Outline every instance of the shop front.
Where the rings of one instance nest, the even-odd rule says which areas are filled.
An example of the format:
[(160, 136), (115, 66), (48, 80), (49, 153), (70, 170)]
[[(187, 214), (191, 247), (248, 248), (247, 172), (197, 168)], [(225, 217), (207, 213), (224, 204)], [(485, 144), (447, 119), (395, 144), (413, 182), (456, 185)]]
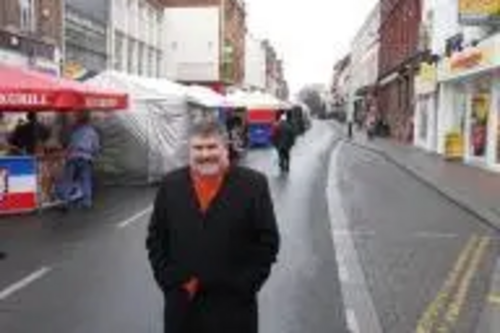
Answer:
[(500, 171), (500, 131), (499, 127), (500, 105), (500, 77), (497, 72), (500, 67), (500, 36), (494, 36), (475, 47), (471, 47), (444, 60), (441, 64), (439, 79), (441, 83), (440, 114), (439, 125), (440, 145), (439, 150), (446, 155), (447, 139), (452, 136), (459, 137), (463, 146), (460, 159), (469, 164), (494, 170)]
[(422, 63), (418, 74), (415, 78), (415, 103), (414, 126), (414, 132), (413, 136), (414, 140), (414, 145), (428, 151), (433, 152), (437, 152), (437, 70), (435, 64)]

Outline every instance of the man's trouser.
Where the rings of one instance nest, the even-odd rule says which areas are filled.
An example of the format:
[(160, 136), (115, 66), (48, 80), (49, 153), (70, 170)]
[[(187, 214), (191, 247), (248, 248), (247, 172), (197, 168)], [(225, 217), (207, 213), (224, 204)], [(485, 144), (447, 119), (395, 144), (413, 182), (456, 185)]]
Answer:
[(83, 207), (92, 207), (92, 162), (89, 160), (81, 158), (67, 160), (64, 177), (65, 181), (64, 199), (68, 203), (75, 201), (79, 201)]
[(278, 150), (279, 160), (280, 169), (283, 171), (289, 171), (290, 167), (290, 149), (282, 148)]

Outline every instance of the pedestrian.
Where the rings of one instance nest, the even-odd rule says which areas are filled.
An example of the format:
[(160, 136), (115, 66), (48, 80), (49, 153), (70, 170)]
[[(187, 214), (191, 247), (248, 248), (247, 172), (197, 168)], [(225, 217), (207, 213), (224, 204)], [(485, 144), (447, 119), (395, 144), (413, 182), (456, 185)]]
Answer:
[(170, 172), (163, 181), (157, 194), (147, 236), (146, 245), (155, 279), (163, 293), (165, 302), (164, 313), (164, 333), (258, 333), (258, 323), (257, 294), (269, 276), (272, 265), (275, 261), (279, 247), (279, 236), (274, 211), (267, 180), (262, 173), (228, 163), (228, 153), (223, 132), (214, 122), (195, 125), (190, 140), (190, 165)]
[(290, 152), (295, 143), (296, 138), (296, 134), (294, 129), (287, 117), (284, 113), (280, 118), (280, 119), (274, 131), (273, 136), (273, 143), (278, 153), (280, 170), (283, 172), (289, 172), (290, 168), (290, 163), (291, 157)]
[(16, 155), (33, 155), (37, 152), (39, 147), (46, 141), (47, 141), (50, 135), (50, 131), (46, 126), (39, 122), (37, 114), (34, 112), (29, 112), (26, 117), (26, 122), (19, 122), (10, 138), (9, 143), (10, 149), (11, 147), (10, 153)]
[(62, 192), (63, 199), (66, 205), (77, 202), (81, 208), (91, 208), (93, 203), (93, 163), (100, 149), (100, 141), (98, 133), (91, 123), (90, 111), (86, 111), (77, 114), (75, 127), (70, 134), (68, 148), (67, 146), (66, 160), (63, 177)]

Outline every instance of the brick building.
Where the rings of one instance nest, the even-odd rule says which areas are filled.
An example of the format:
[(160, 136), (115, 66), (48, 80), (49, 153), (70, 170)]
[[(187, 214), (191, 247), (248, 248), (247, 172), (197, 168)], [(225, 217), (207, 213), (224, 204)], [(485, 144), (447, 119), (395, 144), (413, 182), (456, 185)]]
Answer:
[(265, 50), (266, 66), (266, 90), (272, 94), (283, 99), (287, 99), (289, 94), (287, 82), (286, 81), (284, 75), (283, 61), (279, 58), (275, 49), (273, 45), (267, 40), (263, 41), (263, 46)]
[(419, 32), (422, 13), (421, 6), (422, 0), (381, 0), (381, 7), (379, 74), (377, 97), (378, 101), (378, 112), (390, 125), (392, 136), (402, 141), (411, 141), (412, 131), (414, 84), (413, 84), (420, 56), (419, 47)]
[(62, 23), (62, 0), (2, 0), (0, 6), (0, 62), (29, 68), (57, 75), (59, 75), (61, 65)]

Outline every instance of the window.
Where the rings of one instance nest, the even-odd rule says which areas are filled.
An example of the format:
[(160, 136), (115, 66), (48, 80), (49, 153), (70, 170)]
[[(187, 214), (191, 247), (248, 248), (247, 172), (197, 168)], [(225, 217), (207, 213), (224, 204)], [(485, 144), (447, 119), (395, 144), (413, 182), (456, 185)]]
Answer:
[(145, 46), (143, 42), (139, 42), (138, 45), (138, 73), (139, 75), (143, 75), (146, 74), (144, 68), (145, 70), (145, 64), (146, 60), (145, 53)]
[(35, 0), (19, 0), (20, 16), (20, 26), (22, 30), (33, 31), (37, 30), (36, 29), (35, 8)]
[(123, 58), (123, 51), (124, 38), (122, 34), (118, 32), (116, 32), (115, 39), (115, 55), (114, 53), (115, 63), (114, 68), (119, 71), (123, 70), (124, 69)]
[(155, 51), (154, 49), (150, 47), (149, 49), (148, 60), (148, 67), (149, 65), (148, 72), (148, 76), (152, 77), (156, 76), (155, 69)]
[(134, 63), (135, 61), (135, 40), (131, 39), (129, 39), (128, 43), (127, 62), (127, 71), (130, 73), (134, 73), (135, 69)]
[(162, 55), (161, 51), (157, 51), (156, 71), (156, 75), (157, 77), (161, 77), (162, 67)]

